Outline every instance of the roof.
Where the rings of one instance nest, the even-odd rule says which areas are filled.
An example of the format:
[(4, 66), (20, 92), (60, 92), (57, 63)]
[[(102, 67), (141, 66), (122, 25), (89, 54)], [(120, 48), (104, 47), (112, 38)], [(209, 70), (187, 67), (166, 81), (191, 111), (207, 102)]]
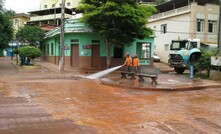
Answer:
[(11, 17), (14, 18), (19, 18), (20, 17), (29, 18), (28, 14), (22, 13), (18, 13), (13, 16)]
[(174, 8), (178, 8), (189, 5), (191, 3), (194, 1), (198, 3), (200, 5), (204, 5), (208, 3), (213, 4), (219, 4), (219, 0), (171, 0), (167, 2), (165, 2), (154, 7), (156, 7), (158, 11), (159, 12), (163, 12), (174, 9)]
[[(66, 20), (65, 25), (65, 33), (85, 33), (92, 32), (92, 29), (89, 27), (84, 23), (79, 22), (79, 19), (81, 19), (77, 17), (75, 18), (74, 18)], [(58, 27), (54, 28), (54, 29), (50, 31), (45, 34), (45, 38), (49, 38), (54, 36), (60, 34), (60, 27)]]
[[(58, 8), (54, 8), (41, 10), (28, 12), (28, 13), (32, 14), (39, 15), (39, 16), (42, 15), (54, 14), (56, 12), (57, 13), (61, 13), (61, 8), (60, 7)], [(68, 8), (65, 8), (65, 13), (70, 14), (72, 14), (72, 10)]]
[(42, 25), (41, 28), (45, 31), (50, 31), (56, 28), (56, 26), (47, 24), (48, 25)]

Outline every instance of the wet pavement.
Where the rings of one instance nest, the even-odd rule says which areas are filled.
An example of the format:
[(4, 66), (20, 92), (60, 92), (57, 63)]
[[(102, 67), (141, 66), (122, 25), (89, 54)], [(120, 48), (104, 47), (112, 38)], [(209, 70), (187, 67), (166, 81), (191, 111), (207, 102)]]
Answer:
[[(36, 72), (21, 72), (14, 67), (8, 60), (0, 58), (0, 133), (9, 134), (26, 133), (31, 134), (35, 133), (40, 134), (67, 134), (86, 133), (129, 134), (205, 134), (217, 134), (221, 133), (221, 91), (219, 87), (208, 87), (201, 90), (192, 90), (173, 92), (165, 92), (149, 91), (118, 86), (111, 86), (105, 85), (99, 80), (91, 80), (78, 77), (79, 75), (70, 71), (63, 73), (58, 73), (54, 71), (48, 66), (48, 70)], [(159, 74), (159, 86), (168, 85), (162, 82), (170, 79), (188, 83), (188, 79), (185, 77), (172, 75)], [(103, 79), (123, 81), (131, 83), (131, 80), (127, 79), (121, 80), (118, 76), (120, 75), (114, 73)], [(196, 86), (203, 82), (199, 80)], [(207, 85), (213, 81), (206, 81)], [(150, 81), (146, 79), (146, 84)], [(82, 76), (87, 75), (81, 73)], [(167, 84), (173, 86), (175, 84)], [(168, 81), (172, 83), (175, 81)], [(132, 82), (136, 83), (136, 80)]]
[(176, 91), (195, 90), (199, 90), (207, 88), (221, 88), (221, 82), (207, 80), (195, 79), (190, 79), (189, 77), (181, 75), (178, 75), (174, 73), (162, 73), (158, 75), (157, 84), (151, 84), (152, 81), (151, 78), (143, 78), (146, 80), (143, 82), (139, 82), (139, 78), (138, 76), (134, 77), (137, 79), (133, 80), (132, 81), (130, 77), (124, 78), (119, 78), (122, 76), (118, 74), (120, 73), (116, 73), (106, 76), (106, 77), (101, 79), (101, 82), (106, 85), (117, 87), (127, 88), (136, 89), (140, 89), (148, 91), (152, 90), (153, 91)]

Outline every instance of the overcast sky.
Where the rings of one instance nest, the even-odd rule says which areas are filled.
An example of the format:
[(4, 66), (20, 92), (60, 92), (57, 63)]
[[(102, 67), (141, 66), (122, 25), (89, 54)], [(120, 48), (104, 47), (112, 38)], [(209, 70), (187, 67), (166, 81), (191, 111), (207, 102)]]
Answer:
[(26, 13), (30, 11), (39, 10), (40, 8), (40, 0), (5, 0), (5, 5), (6, 9), (11, 9), (15, 11), (17, 13)]

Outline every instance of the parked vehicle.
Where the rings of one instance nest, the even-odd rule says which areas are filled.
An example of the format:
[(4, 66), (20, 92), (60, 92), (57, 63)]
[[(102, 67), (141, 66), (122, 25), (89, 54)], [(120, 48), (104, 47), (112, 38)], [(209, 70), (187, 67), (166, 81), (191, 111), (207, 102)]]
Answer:
[(155, 52), (153, 57), (155, 62), (160, 62), (160, 58)]
[(185, 70), (189, 68), (189, 65), (179, 53), (179, 51), (184, 49), (186, 50), (190, 50), (194, 48), (200, 48), (200, 40), (198, 39), (189, 39), (185, 40), (172, 40), (170, 47), (169, 59), (168, 62), (170, 67), (174, 67), (174, 69), (178, 74), (182, 74)]

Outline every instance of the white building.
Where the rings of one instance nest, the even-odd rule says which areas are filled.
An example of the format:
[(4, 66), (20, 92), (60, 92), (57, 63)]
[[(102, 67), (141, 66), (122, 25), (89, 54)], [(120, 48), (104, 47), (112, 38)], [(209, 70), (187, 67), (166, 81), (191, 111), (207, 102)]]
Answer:
[[(62, 0), (41, 0), (40, 6), (40, 10), (43, 10), (48, 9), (61, 7)], [(79, 4), (80, 0), (65, 0), (65, 7), (71, 9), (75, 9)]]
[(196, 38), (200, 39), (201, 45), (208, 46), (212, 45), (216, 46), (217, 44), (218, 25), (219, 15), (219, 9), (218, 0), (203, 0), (205, 1), (199, 0), (172, 0), (162, 4), (155, 7), (158, 9), (158, 13), (151, 16), (148, 21), (147, 27), (153, 28), (155, 37), (154, 42), (155, 52), (161, 57), (161, 61), (167, 63), (168, 61), (169, 49), (171, 40)]
[[(60, 26), (61, 10), (61, 6), (62, 0), (41, 0), (40, 7), (40, 9), (36, 11), (31, 11), (29, 12), (30, 16), (30, 21), (27, 23), (33, 25), (38, 25), (42, 27), (47, 31), (48, 31), (54, 28), (54, 27), (51, 26)], [(65, 3), (65, 19), (67, 19), (72, 18), (72, 17), (75, 12), (75, 10), (79, 4), (80, 0), (66, 0)]]

